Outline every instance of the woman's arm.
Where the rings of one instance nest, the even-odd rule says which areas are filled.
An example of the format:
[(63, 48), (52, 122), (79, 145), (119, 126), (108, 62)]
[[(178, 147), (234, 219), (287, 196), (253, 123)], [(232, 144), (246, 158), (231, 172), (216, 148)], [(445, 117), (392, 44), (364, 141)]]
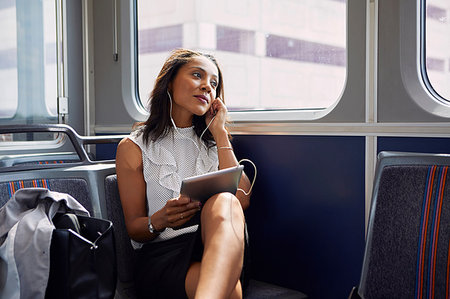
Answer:
[[(218, 135), (214, 137), (217, 145), (219, 164), (219, 169), (229, 168), (230, 167), (237, 166), (238, 162), (236, 158), (230, 142), (229, 140), (227, 130), (221, 134), (216, 134)], [(236, 196), (239, 200), (244, 210), (249, 207), (250, 201), (250, 194), (246, 195), (240, 190), (237, 190)], [(238, 188), (244, 190), (247, 194), (250, 189), (251, 184), (248, 178), (243, 171)]]
[[(228, 137), (228, 133), (225, 128), (225, 124), (227, 109), (223, 102), (218, 98), (211, 104), (211, 110), (207, 113), (206, 118), (208, 124), (215, 113), (215, 118), (209, 129), (213, 136), (217, 146), (219, 165), (219, 170), (239, 165), (235, 155), (230, 141)], [(250, 205), (250, 194), (246, 195), (241, 190), (237, 190), (236, 196), (239, 200), (244, 211)], [(247, 194), (250, 189), (251, 184), (245, 173), (243, 171), (238, 188), (244, 190)]]
[[(134, 142), (125, 137), (118, 145), (116, 157), (116, 170), (120, 197), (124, 214), (125, 222), (129, 236), (134, 240), (139, 242), (143, 242), (151, 240), (155, 238), (157, 234), (152, 234), (148, 229), (148, 224), (149, 218), (147, 214), (146, 204), (146, 185), (143, 173), (142, 151)], [(168, 200), (165, 206), (151, 216), (151, 222), (153, 226), (157, 231), (161, 231), (168, 227), (177, 227), (187, 222), (200, 209), (199, 202), (191, 202), (190, 198), (185, 196), (180, 197)]]
[(143, 174), (143, 169), (142, 154), (140, 148), (133, 142), (129, 139), (125, 138), (118, 145), (116, 157), (116, 169), (119, 192), (123, 210), (126, 225), (129, 236), (135, 241), (142, 242), (155, 238), (158, 234), (151, 234), (148, 229), (148, 216), (146, 210), (146, 185)]

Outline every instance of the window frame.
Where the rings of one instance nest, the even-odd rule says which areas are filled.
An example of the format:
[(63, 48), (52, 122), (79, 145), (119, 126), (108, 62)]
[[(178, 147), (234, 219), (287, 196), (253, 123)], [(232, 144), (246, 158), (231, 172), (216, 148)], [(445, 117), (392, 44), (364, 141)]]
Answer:
[(432, 96), (438, 101), (443, 104), (448, 106), (450, 104), (450, 100), (443, 97), (436, 91), (428, 76), (428, 70), (426, 64), (427, 59), (426, 46), (426, 41), (427, 11), (426, 13), (427, 5), (427, 0), (419, 0), (420, 9), (419, 7), (420, 19), (420, 59), (422, 80), (423, 80), (426, 87)]
[(121, 32), (121, 52), (122, 60), (120, 58), (122, 70), (122, 89), (121, 87), (123, 103), (128, 113), (132, 119), (139, 120), (143, 120), (147, 118), (148, 112), (139, 99), (138, 70), (138, 57), (137, 6), (137, 0), (132, 1), (120, 1), (121, 8), (120, 11), (125, 12), (121, 14), (121, 24), (120, 28)]
[[(400, 8), (400, 51), (403, 55), (400, 55), (400, 67), (401, 77), (406, 90), (411, 98), (420, 108), (433, 115), (446, 118), (450, 118), (450, 102), (437, 94), (432, 87), (426, 74), (425, 31), (426, 16), (425, 13), (425, 0), (418, 0), (414, 1), (402, 1)], [(410, 25), (415, 23), (415, 27)]]

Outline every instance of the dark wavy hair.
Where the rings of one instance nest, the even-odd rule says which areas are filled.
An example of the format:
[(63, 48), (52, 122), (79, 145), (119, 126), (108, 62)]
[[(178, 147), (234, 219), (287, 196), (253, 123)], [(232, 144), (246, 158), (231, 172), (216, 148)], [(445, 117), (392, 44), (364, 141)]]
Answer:
[[(221, 70), (215, 58), (211, 55), (187, 49), (176, 49), (171, 54), (164, 64), (157, 78), (152, 92), (149, 98), (150, 114), (148, 118), (145, 122), (141, 123), (143, 132), (143, 137), (146, 144), (150, 140), (155, 141), (159, 138), (167, 135), (171, 131), (173, 126), (171, 122), (170, 113), (170, 100), (167, 92), (170, 82), (172, 82), (177, 74), (179, 69), (184, 65), (188, 63), (195, 57), (202, 56), (206, 57), (212, 61), (218, 69), (219, 81), (216, 90), (216, 97), (220, 97), (224, 101), (223, 79)], [(201, 133), (206, 129), (205, 115), (200, 116), (194, 115), (193, 120), (193, 124), (196, 135), (200, 137)], [(209, 148), (215, 144), (212, 135), (208, 129), (201, 138)]]

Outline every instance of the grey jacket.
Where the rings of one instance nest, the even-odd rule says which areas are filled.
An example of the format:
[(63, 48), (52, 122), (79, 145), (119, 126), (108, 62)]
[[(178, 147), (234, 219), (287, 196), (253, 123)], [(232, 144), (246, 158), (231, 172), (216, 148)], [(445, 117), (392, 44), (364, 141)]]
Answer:
[(25, 188), (17, 191), (13, 196), (0, 210), (0, 298), (44, 298), (48, 281), (50, 261), (50, 245), (54, 226), (51, 219), (58, 212), (72, 211), (76, 214), (83, 215), (89, 215), (88, 211), (70, 195), (51, 191), (44, 188)]

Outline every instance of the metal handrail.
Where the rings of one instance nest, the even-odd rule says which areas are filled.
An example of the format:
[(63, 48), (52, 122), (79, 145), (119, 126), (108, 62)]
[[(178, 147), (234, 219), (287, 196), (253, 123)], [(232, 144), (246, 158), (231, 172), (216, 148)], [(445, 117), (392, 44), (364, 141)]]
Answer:
[(63, 124), (35, 124), (31, 125), (12, 125), (0, 126), (0, 134), (19, 133), (31, 133), (42, 132), (63, 133), (67, 135), (81, 161), (56, 164), (32, 165), (17, 165), (6, 167), (0, 167), (0, 172), (7, 172), (23, 170), (64, 167), (70, 166), (95, 164), (102, 163), (114, 163), (115, 160), (92, 161), (86, 151), (83, 145), (97, 144), (117, 143), (127, 135), (90, 136), (81, 136), (70, 126)]

